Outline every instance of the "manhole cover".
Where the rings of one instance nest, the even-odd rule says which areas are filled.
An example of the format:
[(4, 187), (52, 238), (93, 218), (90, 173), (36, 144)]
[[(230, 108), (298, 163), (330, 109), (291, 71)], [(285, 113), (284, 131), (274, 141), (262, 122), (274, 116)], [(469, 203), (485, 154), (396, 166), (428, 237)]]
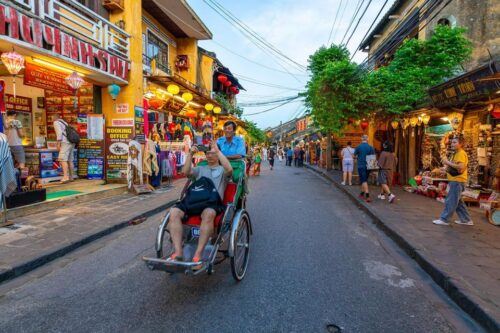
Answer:
[(327, 332), (332, 333), (339, 333), (341, 332), (341, 328), (338, 326), (334, 324), (327, 324), (326, 326)]

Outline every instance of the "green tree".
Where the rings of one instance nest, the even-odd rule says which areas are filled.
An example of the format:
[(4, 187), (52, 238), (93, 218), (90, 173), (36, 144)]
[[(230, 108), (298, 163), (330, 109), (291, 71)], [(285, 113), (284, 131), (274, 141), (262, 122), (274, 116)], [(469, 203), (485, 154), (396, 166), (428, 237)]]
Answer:
[(262, 130), (257, 126), (255, 122), (247, 120), (244, 120), (245, 124), (245, 128), (248, 134), (249, 142), (248, 142), (250, 145), (258, 143), (262, 143), (266, 141), (267, 138), (263, 130)]
[(414, 109), (426, 101), (428, 97), (427, 89), (442, 82), (456, 74), (460, 69), (460, 64), (468, 60), (472, 51), (472, 44), (464, 35), (466, 30), (460, 27), (452, 28), (445, 26), (437, 26), (430, 39), (423, 41), (415, 39), (408, 40), (396, 51), (393, 61), (388, 65), (370, 73), (367, 78), (366, 87), (369, 98), (375, 105), (374, 109), (379, 109), (389, 114), (400, 114)]

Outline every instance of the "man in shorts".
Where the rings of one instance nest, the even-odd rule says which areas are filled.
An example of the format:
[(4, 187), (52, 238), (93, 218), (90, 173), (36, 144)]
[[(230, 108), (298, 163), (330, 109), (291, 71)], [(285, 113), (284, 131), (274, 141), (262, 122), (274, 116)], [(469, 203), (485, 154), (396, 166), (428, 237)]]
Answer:
[[(211, 150), (206, 152), (206, 156), (208, 165), (191, 167), (192, 161), (192, 155), (198, 151), (194, 145), (186, 158), (186, 162), (183, 168), (183, 173), (188, 177), (193, 177), (197, 180), (204, 176), (212, 180), (222, 200), (227, 183), (231, 176), (233, 169), (228, 159), (220, 150), (215, 140), (211, 146)], [(182, 202), (171, 209), (170, 214), (170, 219), (167, 227), (170, 233), (175, 250), (169, 259), (180, 261), (184, 260), (182, 244), (183, 232), (182, 220), (189, 212)], [(210, 237), (214, 231), (214, 221), (216, 216), (223, 211), (224, 207), (220, 206), (207, 206), (201, 213), (200, 235), (197, 248), (192, 259), (193, 262), (201, 262), (203, 251)]]
[(66, 129), (68, 125), (67, 122), (60, 118), (60, 114), (54, 114), (54, 118), (55, 120), (53, 124), (57, 138), (57, 148), (59, 152), (58, 159), (61, 163), (63, 171), (63, 176), (60, 183), (67, 183), (73, 180), (73, 169), (74, 171), (73, 161), (75, 145), (68, 140), (67, 135)]
[(360, 198), (366, 200), (366, 202), (371, 202), (369, 194), (368, 179), (369, 173), (367, 167), (366, 156), (375, 154), (375, 150), (372, 146), (368, 144), (368, 136), (363, 134), (362, 139), (362, 143), (356, 147), (354, 154), (357, 158), (359, 180), (360, 178), (361, 189)]
[(22, 124), (17, 118), (17, 112), (10, 109), (7, 113), (7, 117), (5, 133), (7, 137), (11, 153), (12, 153), (14, 160), (20, 170), (25, 168), (25, 155), (24, 148), (22, 144), (23, 131)]

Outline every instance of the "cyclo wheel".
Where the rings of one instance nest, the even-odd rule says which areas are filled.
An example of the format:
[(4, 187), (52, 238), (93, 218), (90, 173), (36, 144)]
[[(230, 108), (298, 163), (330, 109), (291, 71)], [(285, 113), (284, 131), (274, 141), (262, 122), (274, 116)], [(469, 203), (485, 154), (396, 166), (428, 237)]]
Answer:
[(241, 217), (238, 226), (238, 228), (235, 234), (234, 245), (234, 254), (231, 258), (231, 269), (233, 277), (236, 281), (241, 281), (244, 277), (246, 273), (248, 265), (249, 260), (250, 238), (250, 227), (248, 214), (244, 213)]
[(157, 234), (156, 245), (155, 243), (156, 254), (159, 259), (163, 258), (167, 255), (171, 254), (173, 249), (173, 245), (171, 241), (170, 234), (166, 229), (166, 224), (167, 226), (170, 213), (167, 213), (164, 218), (162, 222), (158, 228)]

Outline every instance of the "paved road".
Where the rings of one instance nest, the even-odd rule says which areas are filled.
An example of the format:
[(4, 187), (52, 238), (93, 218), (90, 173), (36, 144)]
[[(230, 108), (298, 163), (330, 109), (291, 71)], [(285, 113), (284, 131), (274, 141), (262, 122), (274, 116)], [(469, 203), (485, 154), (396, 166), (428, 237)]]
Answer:
[(335, 332), (334, 324), (344, 332), (462, 332), (479, 330), (476, 326), (446, 298), (432, 282), (383, 235), (372, 226), (365, 215), (345, 197), (322, 179), (306, 170), (279, 165), (272, 173), (264, 166), (262, 176), (252, 179), (248, 206), (254, 225), (250, 264), (245, 281), (238, 283), (233, 282), (228, 262), (220, 265), (213, 276), (186, 277), (181, 275), (170, 277), (163, 272), (150, 272), (141, 261), (140, 256), (152, 254), (155, 231), (161, 216), (155, 216), (140, 225), (124, 229), (27, 275), (0, 286), (0, 331), (5, 332), (317, 332)]

